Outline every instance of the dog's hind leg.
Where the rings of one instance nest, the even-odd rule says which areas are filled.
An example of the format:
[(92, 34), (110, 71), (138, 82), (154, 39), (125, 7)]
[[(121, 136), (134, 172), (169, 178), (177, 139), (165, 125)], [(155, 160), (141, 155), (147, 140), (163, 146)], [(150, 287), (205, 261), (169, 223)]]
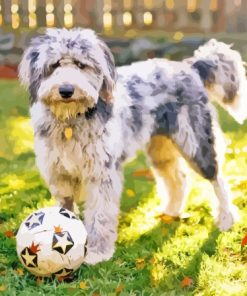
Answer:
[(147, 150), (148, 155), (151, 161), (152, 167), (156, 182), (157, 193), (161, 199), (161, 212), (168, 215), (176, 217), (180, 216), (183, 211), (188, 193), (186, 166), (185, 162), (176, 146), (171, 139), (165, 136), (161, 136), (157, 135), (152, 137)]
[[(213, 187), (217, 198), (216, 203), (216, 208), (218, 208), (218, 212), (216, 217), (217, 219), (217, 224), (221, 230), (226, 230), (230, 228), (234, 221), (239, 219), (238, 214), (238, 208), (231, 203), (232, 195), (231, 191), (228, 184), (223, 176), (222, 169), (223, 164), (224, 160), (225, 150), (225, 141), (221, 130), (217, 122), (214, 119), (213, 123), (214, 137), (215, 135), (214, 147), (216, 152), (216, 156), (218, 167), (217, 175), (215, 179), (211, 181)], [(226, 213), (230, 208), (231, 215), (227, 215)]]
[(236, 219), (237, 215), (236, 207), (232, 203), (231, 194), (227, 184), (222, 176), (221, 167), (221, 163), (218, 156), (219, 153), (224, 154), (224, 152), (217, 150), (217, 143), (216, 139), (218, 135), (216, 136), (211, 113), (207, 105), (201, 106), (199, 105), (191, 106), (190, 110), (187, 105), (182, 107), (177, 117), (178, 125), (178, 129), (175, 133), (171, 135), (172, 139), (176, 142), (181, 151), (192, 167), (204, 177), (210, 181), (213, 186), (215, 192), (216, 200), (218, 204), (217, 224), (220, 230), (226, 231), (230, 228)]

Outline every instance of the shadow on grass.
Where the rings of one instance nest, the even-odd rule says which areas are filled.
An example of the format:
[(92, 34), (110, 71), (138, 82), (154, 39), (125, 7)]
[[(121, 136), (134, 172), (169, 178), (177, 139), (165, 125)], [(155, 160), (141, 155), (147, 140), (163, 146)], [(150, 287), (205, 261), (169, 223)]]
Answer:
[[(160, 287), (165, 282), (175, 282), (175, 285), (180, 286), (181, 290), (181, 294), (186, 295), (191, 295), (197, 288), (198, 279), (200, 274), (201, 266), (203, 260), (203, 256), (206, 254), (210, 257), (215, 255), (217, 250), (217, 239), (220, 235), (220, 231), (217, 229), (213, 229), (209, 234), (207, 239), (205, 240), (201, 246), (198, 246), (198, 250), (192, 257), (188, 264), (184, 267), (179, 268), (177, 272), (176, 273), (176, 277), (174, 277), (174, 273), (170, 278), (164, 278), (160, 283)], [(192, 279), (193, 283), (191, 286), (186, 287), (183, 289), (181, 285), (182, 280), (186, 277), (188, 277)]]

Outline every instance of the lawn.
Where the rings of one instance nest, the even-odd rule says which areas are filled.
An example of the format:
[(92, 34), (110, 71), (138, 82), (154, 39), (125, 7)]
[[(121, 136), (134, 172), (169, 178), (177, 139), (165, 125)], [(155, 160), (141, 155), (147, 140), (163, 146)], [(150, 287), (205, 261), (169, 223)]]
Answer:
[(190, 214), (181, 220), (158, 215), (159, 200), (155, 192), (155, 184), (149, 172), (144, 156), (141, 154), (125, 168), (125, 185), (122, 199), (118, 241), (115, 254), (112, 260), (92, 266), (82, 265), (72, 281), (64, 282), (48, 279), (42, 280), (36, 278), (23, 269), (18, 260), (15, 249), (15, 235), (22, 220), (35, 209), (54, 204), (54, 200), (43, 182), (35, 165), (33, 150), (33, 137), (28, 115), (28, 97), (24, 90), (20, 88), (17, 81), (2, 81), (0, 83), (0, 247), (0, 295), (16, 295), (20, 296), (41, 295), (174, 295), (247, 295), (247, 247), (241, 248), (242, 239), (247, 233), (247, 124), (239, 126), (223, 111), (219, 109), (220, 121), (229, 145), (224, 168), (224, 173), (232, 188), (235, 203), (241, 211), (241, 222), (235, 224), (231, 231), (224, 233), (218, 231), (210, 214), (209, 197), (213, 198), (213, 191), (208, 182), (191, 172), (191, 190), (185, 211)]

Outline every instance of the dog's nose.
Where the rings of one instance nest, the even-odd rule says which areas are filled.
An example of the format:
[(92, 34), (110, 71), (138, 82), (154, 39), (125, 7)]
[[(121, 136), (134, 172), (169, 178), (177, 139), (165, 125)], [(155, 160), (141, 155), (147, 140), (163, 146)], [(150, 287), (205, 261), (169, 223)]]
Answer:
[(73, 95), (74, 91), (74, 86), (70, 85), (71, 84), (65, 84), (67, 85), (63, 85), (59, 87), (59, 92), (63, 99), (64, 98), (66, 99), (69, 98)]

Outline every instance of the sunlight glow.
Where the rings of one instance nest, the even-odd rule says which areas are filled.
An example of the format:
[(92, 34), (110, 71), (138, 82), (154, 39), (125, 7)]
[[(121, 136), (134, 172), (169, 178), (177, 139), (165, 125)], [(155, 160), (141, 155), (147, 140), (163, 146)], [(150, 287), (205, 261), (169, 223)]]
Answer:
[(8, 124), (8, 128), (10, 132), (9, 138), (13, 146), (13, 153), (17, 155), (28, 152), (33, 151), (33, 130), (30, 124), (30, 120), (27, 118), (19, 116), (9, 120)]
[(112, 5), (111, 0), (104, 0), (104, 4), (103, 9), (104, 12), (108, 12), (111, 11), (112, 7)]
[(64, 24), (66, 28), (71, 28), (73, 25), (73, 14), (71, 13), (66, 13), (64, 16)]
[(0, 26), (4, 25), (3, 24), (3, 16), (1, 12), (2, 12), (2, 7), (0, 2)]
[(17, 4), (12, 4), (11, 7), (11, 13), (13, 14), (17, 13), (19, 9), (19, 5)]
[(20, 23), (20, 18), (18, 13), (14, 13), (13, 15), (12, 13), (11, 19), (12, 23), (12, 27), (13, 29), (17, 29), (19, 27)]
[(29, 13), (29, 27), (31, 28), (35, 28), (37, 25), (37, 17), (35, 13)]
[(0, 1), (0, 26), (4, 25), (3, 24), (3, 20), (2, 9), (1, 0)]
[(166, 0), (166, 6), (168, 10), (170, 10), (174, 9), (174, 0)]
[(148, 26), (149, 25), (151, 25), (153, 21), (153, 17), (151, 12), (148, 11), (143, 14), (143, 18), (144, 24)]
[(109, 12), (105, 12), (103, 15), (103, 19), (104, 29), (108, 30), (112, 28), (112, 14)]
[(55, 22), (55, 18), (53, 13), (48, 13), (46, 16), (46, 23), (47, 27), (53, 27)]
[(152, 9), (153, 7), (153, 0), (144, 0), (144, 7), (147, 9)]
[(19, 177), (14, 174), (10, 174), (12, 175), (7, 175), (7, 177), (2, 180), (3, 184), (6, 183), (7, 183), (8, 187), (9, 187), (13, 190), (19, 190), (24, 189), (26, 184), (24, 180), (19, 178)]
[(187, 0), (187, 11), (191, 13), (195, 11), (196, 11), (197, 7), (197, 0)]
[(209, 9), (214, 12), (215, 11), (217, 11), (218, 7), (218, 0), (210, 0)]
[(46, 6), (46, 12), (48, 13), (52, 13), (54, 11), (54, 7), (53, 3), (48, 3)]
[(29, 13), (34, 13), (36, 10), (36, 0), (28, 0), (28, 9)]
[(123, 5), (124, 9), (128, 10), (132, 8), (132, 0), (123, 0)]
[(73, 25), (73, 16), (72, 12), (73, 8), (71, 2), (72, 1), (66, 1), (68, 2), (64, 4), (64, 24), (66, 28), (71, 28)]
[(126, 11), (125, 13), (124, 11), (123, 18), (123, 22), (125, 26), (130, 26), (132, 23), (132, 16), (131, 12)]
[(182, 32), (178, 31), (174, 33), (173, 38), (175, 41), (179, 41), (183, 39), (184, 38), (184, 34)]
[(125, 215), (120, 224), (119, 235), (118, 242), (132, 242), (138, 239), (142, 235), (148, 232), (160, 223), (160, 219), (158, 218), (159, 212), (159, 205), (160, 201), (156, 194), (156, 190), (154, 189), (143, 202), (136, 208)]
[(12, 28), (15, 29), (19, 28), (20, 22), (20, 17), (18, 13), (19, 12), (19, 8), (18, 1), (16, 0), (12, 0), (11, 3), (11, 20)]
[(28, 15), (29, 21), (29, 27), (31, 28), (35, 28), (37, 25), (37, 17), (35, 11), (36, 13), (36, 0), (28, 0), (28, 5), (29, 17)]
[(72, 5), (69, 3), (68, 3), (64, 5), (64, 12), (66, 13), (70, 13), (72, 10)]

